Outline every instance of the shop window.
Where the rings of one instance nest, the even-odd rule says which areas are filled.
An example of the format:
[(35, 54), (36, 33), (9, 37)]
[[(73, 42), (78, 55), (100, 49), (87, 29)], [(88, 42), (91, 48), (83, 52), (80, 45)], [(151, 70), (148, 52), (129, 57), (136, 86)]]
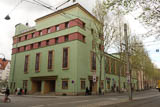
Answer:
[(62, 89), (68, 89), (68, 80), (62, 80)]

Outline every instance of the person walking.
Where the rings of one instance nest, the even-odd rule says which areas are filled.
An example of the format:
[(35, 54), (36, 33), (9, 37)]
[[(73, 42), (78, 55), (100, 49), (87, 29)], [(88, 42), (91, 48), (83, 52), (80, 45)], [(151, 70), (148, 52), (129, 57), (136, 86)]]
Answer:
[(8, 87), (7, 86), (5, 93), (4, 103), (5, 102), (10, 102), (9, 95), (10, 95), (10, 91)]

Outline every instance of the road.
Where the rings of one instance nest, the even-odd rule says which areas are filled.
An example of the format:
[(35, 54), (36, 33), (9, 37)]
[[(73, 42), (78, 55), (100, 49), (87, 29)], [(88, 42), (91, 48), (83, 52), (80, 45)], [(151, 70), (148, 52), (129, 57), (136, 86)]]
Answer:
[[(12, 102), (10, 103), (6, 103), (0, 102), (0, 107), (95, 107), (99, 106), (110, 107), (120, 107), (116, 105), (112, 105), (110, 104), (114, 104), (128, 102), (128, 97), (127, 93), (120, 94), (114, 93), (109, 93), (105, 95), (83, 96), (34, 96), (30, 95), (26, 96), (11, 96)], [(156, 90), (148, 90), (150, 91), (135, 92), (133, 98), (134, 96), (135, 101), (133, 101), (134, 102), (141, 103), (140, 101), (145, 102), (146, 100), (142, 100), (142, 99), (147, 98), (147, 100), (148, 101), (150, 102), (153, 101), (154, 104), (154, 101), (158, 101), (159, 97), (160, 99), (160, 93)], [(4, 96), (0, 96), (0, 100), (2, 100)], [(131, 104), (132, 105), (132, 102), (131, 103), (126, 103), (126, 105), (129, 104), (127, 105)], [(133, 106), (125, 106), (128, 107), (133, 107)], [(107, 105), (111, 105), (111, 106), (105, 106)], [(137, 107), (135, 105), (134, 107)], [(155, 100), (151, 100), (152, 99), (153, 99)], [(154, 107), (156, 106), (151, 106)], [(160, 102), (156, 102), (158, 103)], [(124, 105), (123, 107), (125, 107)]]
[(115, 104), (104, 106), (100, 106), (103, 107), (160, 107), (160, 96), (155, 96), (157, 97), (143, 98), (145, 99), (136, 100), (129, 102)]

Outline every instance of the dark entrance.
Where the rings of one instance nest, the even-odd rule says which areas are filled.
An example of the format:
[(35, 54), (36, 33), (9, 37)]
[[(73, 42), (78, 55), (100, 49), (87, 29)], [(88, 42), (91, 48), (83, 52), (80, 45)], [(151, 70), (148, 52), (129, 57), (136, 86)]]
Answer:
[(55, 92), (55, 80), (51, 80), (50, 83), (50, 92)]
[(37, 81), (37, 92), (41, 92), (41, 81)]
[(93, 84), (93, 80), (89, 80), (90, 85), (89, 90), (92, 94)]

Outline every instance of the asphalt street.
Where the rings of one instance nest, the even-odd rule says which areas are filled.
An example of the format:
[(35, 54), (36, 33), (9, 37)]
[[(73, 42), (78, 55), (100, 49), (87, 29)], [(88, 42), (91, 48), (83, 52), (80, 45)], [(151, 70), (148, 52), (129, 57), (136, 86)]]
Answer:
[[(0, 107), (97, 107), (101, 106), (108, 107), (107, 105), (111, 105), (110, 107), (114, 106), (116, 107), (120, 107), (116, 105), (112, 105), (112, 104), (122, 104), (126, 102), (128, 102), (128, 94), (126, 93), (120, 93), (122, 94), (114, 93), (109, 93), (105, 95), (81, 96), (35, 96), (31, 95), (25, 96), (11, 96), (12, 103), (3, 103), (2, 100), (4, 96), (0, 96)], [(147, 98), (146, 100), (154, 102), (154, 101), (158, 101), (158, 100), (160, 97), (160, 93), (156, 90), (147, 90), (149, 91), (135, 92), (133, 97), (135, 101), (132, 102), (134, 102), (138, 101), (137, 103), (137, 105), (140, 100), (141, 101), (146, 103), (148, 102), (145, 102), (145, 98)], [(121, 107), (136, 107), (136, 106), (119, 106)], [(126, 105), (128, 104), (129, 105), (131, 103), (126, 103)], [(153, 99), (154, 97), (154, 100), (149, 100), (152, 99)], [(141, 107), (142, 106), (138, 106), (137, 107)], [(144, 100), (142, 100), (143, 98)]]

